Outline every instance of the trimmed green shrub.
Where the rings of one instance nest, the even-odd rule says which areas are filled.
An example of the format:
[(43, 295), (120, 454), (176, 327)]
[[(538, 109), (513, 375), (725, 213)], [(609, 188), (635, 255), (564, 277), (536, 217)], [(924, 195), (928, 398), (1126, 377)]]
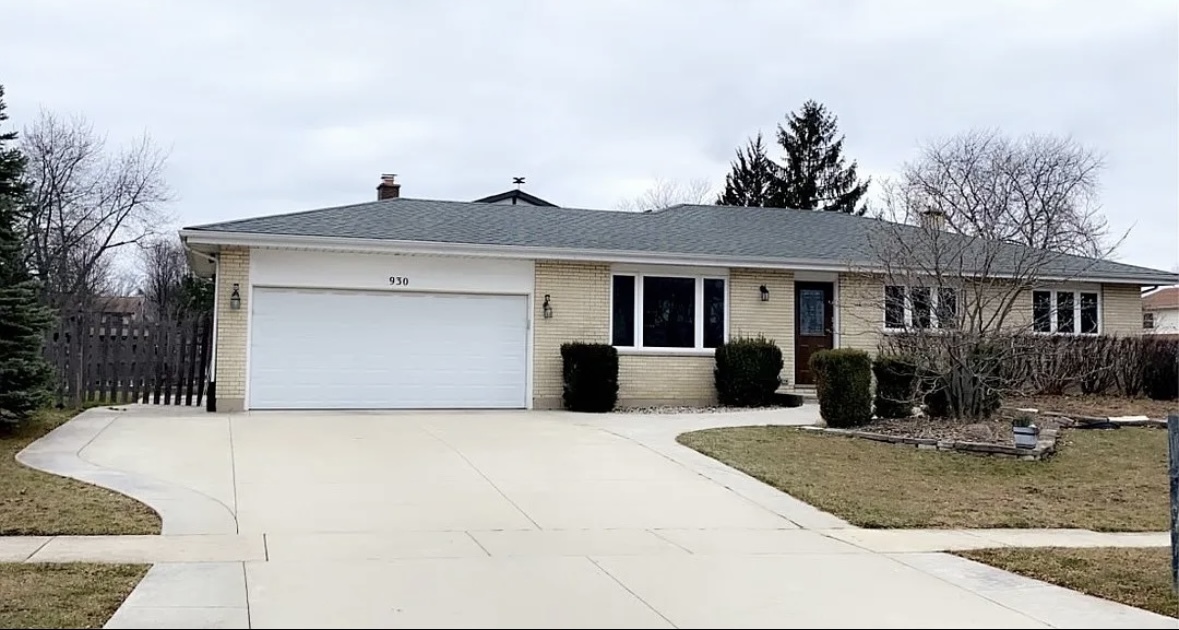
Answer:
[(760, 337), (756, 338), (741, 338), (719, 345), (715, 351), (715, 383), (720, 405), (741, 407), (757, 407), (771, 405), (774, 401), (774, 394), (781, 384), (780, 374), (784, 364), (781, 351), (773, 341)]
[(868, 423), (872, 416), (871, 377), (871, 359), (866, 352), (850, 349), (821, 350), (811, 356), (809, 364), (815, 378), (821, 416), (830, 427), (853, 427)]
[(1173, 400), (1179, 397), (1179, 340), (1169, 339), (1144, 339), (1143, 358), (1144, 367), (1143, 372), (1143, 388), (1148, 397), (1155, 400)]
[(617, 401), (618, 383), (618, 357), (616, 349), (608, 344), (574, 342), (561, 345), (561, 354), (563, 362), (563, 403), (565, 408), (572, 411), (603, 413), (613, 410)]
[(897, 356), (880, 355), (873, 360), (872, 369), (876, 384), (874, 403), (875, 416), (882, 418), (908, 418), (912, 413), (913, 399), (916, 382), (916, 365), (910, 360)]

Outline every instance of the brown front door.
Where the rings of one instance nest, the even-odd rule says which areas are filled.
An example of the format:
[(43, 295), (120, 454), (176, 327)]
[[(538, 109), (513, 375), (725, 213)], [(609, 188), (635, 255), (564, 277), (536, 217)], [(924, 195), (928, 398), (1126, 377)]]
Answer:
[(833, 348), (833, 284), (820, 282), (797, 282), (795, 286), (795, 385), (814, 385), (814, 379), (809, 367), (809, 360), (812, 354), (820, 350)]

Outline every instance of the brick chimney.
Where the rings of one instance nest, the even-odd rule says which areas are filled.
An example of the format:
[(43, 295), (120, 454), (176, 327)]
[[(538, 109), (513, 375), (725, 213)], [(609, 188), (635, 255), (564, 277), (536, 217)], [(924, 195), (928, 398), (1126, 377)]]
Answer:
[(924, 229), (939, 231), (945, 230), (946, 226), (946, 216), (943, 210), (931, 209), (920, 212), (920, 224)]
[(398, 198), (400, 191), (400, 184), (395, 182), (396, 174), (381, 174), (381, 183), (377, 186), (378, 200), (382, 200)]

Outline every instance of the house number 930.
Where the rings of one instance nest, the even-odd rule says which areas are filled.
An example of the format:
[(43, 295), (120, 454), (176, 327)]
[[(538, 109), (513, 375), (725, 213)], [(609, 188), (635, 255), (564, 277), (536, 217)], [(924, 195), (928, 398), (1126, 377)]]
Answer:
[(388, 279), (390, 286), (399, 287), (407, 287), (409, 284), (409, 278), (404, 276), (390, 276)]

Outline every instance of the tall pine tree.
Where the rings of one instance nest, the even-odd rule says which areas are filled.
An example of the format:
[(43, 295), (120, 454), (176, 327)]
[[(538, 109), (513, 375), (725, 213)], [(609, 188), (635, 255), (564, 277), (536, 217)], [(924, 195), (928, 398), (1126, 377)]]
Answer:
[(774, 205), (793, 208), (833, 211), (862, 215), (865, 208), (858, 203), (868, 189), (869, 181), (860, 181), (857, 176), (857, 165), (854, 160), (847, 165), (842, 155), (844, 137), (838, 134), (837, 118), (822, 105), (809, 99), (797, 113), (787, 115), (786, 126), (778, 125), (778, 142), (785, 153), (774, 196)]
[(870, 183), (858, 180), (856, 161), (846, 164), (842, 154), (844, 137), (838, 134), (836, 117), (816, 101), (807, 101), (798, 112), (789, 114), (785, 126), (778, 125), (777, 140), (784, 152), (783, 162), (779, 164), (767, 156), (760, 134), (744, 148), (737, 151), (737, 159), (732, 162), (724, 191), (718, 198), (717, 205), (759, 206), (834, 211), (863, 215), (864, 207), (859, 204)]
[(758, 207), (772, 205), (772, 194), (775, 189), (775, 172), (778, 168), (767, 155), (760, 132), (745, 148), (736, 150), (736, 158), (731, 164), (731, 169), (725, 180), (725, 188), (716, 201), (717, 205), (744, 206)]
[[(18, 214), (28, 188), (23, 181), (25, 159), (18, 149), (9, 145), (16, 140), (16, 131), (0, 133), (0, 424), (21, 422), (46, 401), (53, 372), (42, 356), (42, 336), (52, 319), (51, 312), (39, 304), (37, 287), (24, 262)], [(3, 86), (0, 86), (0, 123), (6, 120)]]

